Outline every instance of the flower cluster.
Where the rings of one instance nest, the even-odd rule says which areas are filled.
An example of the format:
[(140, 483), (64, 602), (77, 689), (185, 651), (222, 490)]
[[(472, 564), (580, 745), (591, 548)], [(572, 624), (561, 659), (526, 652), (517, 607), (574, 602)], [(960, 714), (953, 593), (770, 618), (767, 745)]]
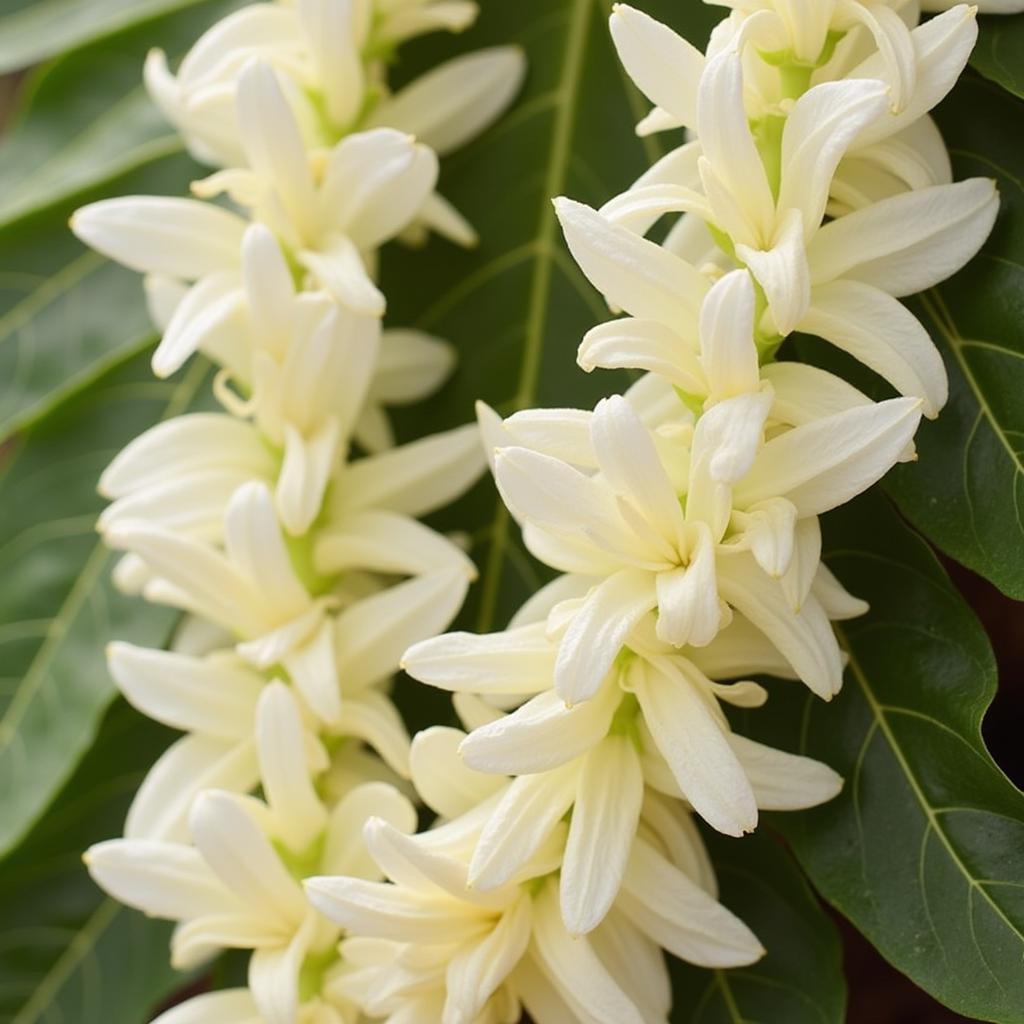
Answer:
[[(841, 690), (844, 658), (831, 623), (867, 610), (822, 564), (819, 517), (877, 482), (895, 463), (915, 459), (914, 433), (948, 398), (943, 360), (900, 297), (934, 285), (968, 262), (991, 230), (999, 200), (989, 179), (953, 183), (948, 155), (928, 112), (956, 82), (976, 38), (975, 8), (957, 4), (923, 24), (915, 0), (730, 0), (705, 54), (638, 10), (618, 4), (610, 28), (623, 65), (654, 106), (639, 132), (686, 128), (688, 139), (600, 211), (562, 197), (554, 205), (572, 255), (614, 312), (581, 341), (579, 366), (643, 371), (631, 389), (590, 409), (521, 410), (505, 420), (484, 406), (475, 427), (393, 448), (385, 406), (426, 395), (447, 373), (452, 359), (443, 344), (411, 332), (383, 332), (374, 253), (385, 240), (436, 231), (469, 243), (473, 231), (435, 189), (437, 158), (494, 118), (518, 86), (520, 58), (504, 49), (459, 58), (392, 96), (385, 75), (395, 45), (426, 29), (463, 27), (474, 5), (443, 0), (282, 0), (249, 6), (212, 29), (172, 75), (158, 53), (146, 65), (149, 88), (197, 157), (220, 168), (193, 187), (198, 199), (120, 199), (81, 210), (75, 230), (99, 249), (144, 273), (162, 336), (153, 368), (167, 375), (199, 349), (221, 366), (214, 388), (226, 412), (178, 417), (135, 441), (105, 473), (103, 535), (126, 555), (117, 569), (121, 585), (190, 613), (172, 652), (113, 645), (111, 669), (130, 701), (188, 733), (156, 766), (139, 793), (124, 838), (89, 851), (92, 874), (120, 900), (177, 921), (173, 961), (192, 966), (225, 946), (252, 949), (248, 988), (202, 995), (161, 1018), (162, 1024), (358, 1024), (515, 1024), (525, 1011), (538, 1024), (665, 1024), (672, 1002), (664, 952), (711, 969), (751, 964), (765, 953), (753, 932), (722, 903), (696, 821), (737, 838), (755, 829), (760, 811), (805, 809), (835, 797), (843, 782), (830, 767), (735, 733), (726, 706), (757, 709), (769, 694), (752, 676), (787, 678), (828, 701)], [(458, 546), (416, 520), (452, 498), (483, 469), (484, 453), (530, 553), (558, 574), (499, 633), (446, 633), (474, 570)], [(408, 742), (387, 685), (399, 664), (418, 681), (451, 692), (463, 729), (434, 726)], [(840, 376), (778, 356), (793, 331), (816, 334), (874, 371), (898, 396), (875, 402)], [(418, 795), (437, 820), (420, 833), (410, 795)]]
[(403, 40), (434, 29), (462, 30), (476, 15), (475, 3), (432, 0), (283, 0), (244, 7), (209, 29), (172, 75), (161, 52), (150, 54), (145, 71), (149, 90), (199, 160), (214, 165), (213, 174), (193, 184), (195, 198), (125, 197), (87, 205), (71, 221), (80, 239), (144, 275), (152, 315), (161, 332), (152, 367), (163, 378), (200, 351), (217, 366), (213, 389), (222, 411), (177, 415), (140, 436), (114, 459), (99, 484), (111, 502), (98, 523), (106, 543), (123, 554), (114, 572), (121, 588), (187, 613), (169, 652), (115, 642), (108, 651), (111, 671), (125, 697), (144, 713), (185, 733), (154, 765), (133, 802), (122, 839), (100, 844), (86, 854), (92, 876), (122, 901), (179, 923), (172, 942), (172, 963), (189, 968), (225, 948), (252, 950), (248, 988), (191, 1001), (166, 1020), (339, 1024), (359, 1017), (349, 998), (332, 987), (340, 929), (313, 909), (300, 884), (304, 876), (327, 873), (379, 879), (360, 834), (371, 816), (407, 833), (418, 823), (408, 792), (410, 738), (389, 694), (404, 649), (450, 626), (476, 570), (459, 543), (418, 521), (466, 490), (486, 468), (475, 424), (396, 447), (386, 408), (421, 400), (439, 387), (455, 365), (449, 345), (415, 330), (381, 330), (386, 301), (375, 278), (378, 248), (396, 237), (415, 243), (434, 230), (463, 245), (475, 242), (471, 226), (435, 191), (439, 156), (478, 134), (508, 105), (523, 79), (524, 59), (515, 48), (496, 48), (453, 59), (396, 93), (386, 84), (390, 58)]
[[(415, 837), (376, 819), (365, 828), (369, 852), (387, 881), (324, 876), (306, 882), (313, 904), (346, 930), (337, 985), (373, 1019), (485, 1023), (518, 1021), (524, 1008), (538, 1024), (665, 1022), (671, 1003), (663, 952), (716, 969), (750, 964), (764, 953), (755, 935), (721, 903), (693, 817), (732, 837), (755, 829), (759, 811), (807, 808), (835, 797), (843, 781), (826, 765), (752, 741), (734, 731), (723, 707), (757, 708), (768, 696), (751, 675), (788, 676), (827, 701), (840, 692), (844, 657), (830, 623), (867, 610), (822, 564), (819, 517), (874, 484), (897, 462), (915, 459), (913, 439), (922, 415), (936, 417), (948, 397), (944, 365), (924, 328), (897, 299), (948, 278), (972, 257), (993, 227), (999, 197), (987, 178), (953, 183), (948, 156), (928, 112), (956, 82), (976, 38), (975, 8), (959, 4), (919, 26), (918, 4), (734, 0), (704, 54), (640, 11), (619, 4), (611, 17), (611, 34), (627, 72), (655, 106), (638, 131), (686, 128), (689, 139), (599, 211), (562, 197), (554, 201), (571, 253), (616, 315), (586, 335), (577, 356), (582, 369), (626, 368), (645, 372), (626, 395), (605, 399), (593, 410), (523, 410), (503, 421), (487, 407), (479, 415), (498, 488), (532, 555), (559, 574), (497, 634), (452, 633), (415, 644), (402, 665), (417, 680), (452, 692), (466, 731), (434, 727), (413, 740), (413, 779), (439, 822)], [(818, 335), (877, 373), (899, 396), (876, 402), (836, 375), (777, 356), (794, 330)], [(668, 217), (657, 242), (647, 236)]]

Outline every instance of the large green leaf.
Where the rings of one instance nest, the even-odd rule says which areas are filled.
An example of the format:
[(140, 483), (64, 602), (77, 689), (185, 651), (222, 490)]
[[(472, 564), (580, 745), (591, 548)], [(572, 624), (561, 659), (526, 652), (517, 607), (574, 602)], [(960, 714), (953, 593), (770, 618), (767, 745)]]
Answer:
[(7, 450), (0, 485), (0, 571), (6, 584), (0, 590), (0, 653), (4, 667), (0, 684), (0, 776), (5, 780), (0, 796), (0, 854), (12, 848), (42, 814), (91, 743), (101, 717), (115, 693), (104, 662), (104, 644), (115, 636), (160, 645), (174, 620), (169, 611), (120, 594), (109, 581), (112, 558), (95, 535), (94, 524), (100, 501), (95, 488), (100, 471), (126, 442), (162, 416), (179, 413), (191, 403), (205, 380), (205, 369), (199, 362), (177, 383), (153, 383), (144, 360), (122, 366), (17, 441)]
[[(220, 16), (239, 5), (238, 0), (205, 0), (171, 15), (118, 34), (49, 63), (32, 76), (22, 94), (15, 122), (0, 145), (0, 227), (45, 208), (65, 205), (70, 198), (183, 150), (183, 144), (149, 99), (141, 82), (142, 63), (148, 50), (158, 45), (172, 55), (185, 51), (194, 39)], [(183, 178), (176, 185), (182, 191), (188, 179)]]
[(201, 0), (7, 0), (5, 13), (0, 18), (0, 74), (22, 69), (46, 59), (167, 13), (195, 6)]
[(4, 862), (0, 877), (0, 903), (4, 928), (0, 951), (0, 1019), (13, 1024), (134, 1024), (150, 1019), (149, 1013), (182, 979), (167, 962), (170, 926), (148, 920), (104, 897), (87, 875), (80, 854), (90, 844), (119, 833), (130, 798), (156, 753), (168, 743), (168, 731), (146, 720), (121, 701), (107, 715), (95, 745), (72, 780), (25, 842)]
[(845, 791), (832, 803), (809, 812), (774, 816), (818, 890), (859, 928), (893, 964), (941, 1001), (972, 1019), (1020, 1024), (1024, 1015), (1024, 796), (1007, 780), (986, 751), (979, 727), (996, 689), (995, 661), (984, 631), (922, 540), (910, 531), (881, 496), (871, 495), (829, 515), (826, 521), (825, 557), (847, 587), (871, 603), (869, 615), (842, 625), (841, 636), (850, 656), (844, 691), (828, 705), (793, 684), (776, 685), (767, 709), (749, 716), (748, 725), (762, 737), (826, 761), (846, 777)]
[(677, 962), (673, 964), (675, 1007), (671, 1020), (677, 1024), (751, 1024), (756, 1021), (772, 1024), (842, 1024), (845, 1019), (846, 990), (842, 970), (841, 946), (835, 925), (826, 916), (788, 853), (764, 832), (737, 841), (714, 833), (707, 841), (719, 880), (722, 901), (752, 928), (768, 951), (766, 957), (750, 967), (725, 971), (706, 971)]
[(983, 75), (1024, 99), (1024, 15), (983, 17), (980, 22), (979, 40), (971, 58), (971, 64)]
[(218, 14), (237, 4), (208, 2), (57, 61), (44, 72), (27, 95), (18, 124), (0, 148), (0, 381), (0, 441), (37, 421), (62, 400), (87, 386), (109, 367), (149, 345), (152, 332), (139, 278), (85, 250), (67, 230), (67, 218), (77, 204), (109, 194), (140, 192), (182, 194), (198, 168), (182, 154), (180, 142), (163, 125), (138, 85), (144, 53), (155, 42), (180, 50)]
[(920, 299), (917, 308), (942, 352), (951, 378), (951, 401), (936, 422), (924, 424), (919, 435), (920, 462), (898, 468), (890, 478), (890, 489), (909, 519), (943, 550), (991, 580), (1011, 597), (1024, 598), (1024, 379), (1024, 150), (1011, 126), (1024, 124), (1024, 103), (981, 79), (964, 79), (940, 110), (939, 122), (953, 156), (958, 178), (982, 174), (997, 179), (1003, 204), (994, 232), (979, 255), (964, 271)]

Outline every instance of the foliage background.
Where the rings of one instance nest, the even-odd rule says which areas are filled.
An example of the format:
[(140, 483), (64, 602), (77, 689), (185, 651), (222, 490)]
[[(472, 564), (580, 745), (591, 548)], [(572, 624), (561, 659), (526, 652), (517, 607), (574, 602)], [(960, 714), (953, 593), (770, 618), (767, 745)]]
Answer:
[[(678, 1021), (903, 1024), (965, 1020), (1024, 1022), (1024, 799), (988, 758), (979, 736), (980, 720), (994, 694), (997, 660), (1002, 687), (984, 728), (996, 761), (1020, 784), (1024, 771), (1017, 724), (1023, 720), (1022, 657), (1024, 434), (1024, 193), (1024, 18), (985, 20), (974, 67), (938, 115), (961, 176), (983, 172), (999, 177), (1005, 205), (993, 238), (975, 264), (919, 305), (945, 354), (954, 385), (950, 409), (921, 433), (921, 463), (899, 471), (880, 493), (833, 517), (826, 541), (830, 565), (875, 607), (847, 632), (856, 665), (842, 697), (827, 709), (774, 684), (771, 710), (738, 725), (830, 761), (851, 780), (842, 798), (821, 811), (778, 818), (754, 840), (712, 840), (726, 901), (751, 922), (772, 953), (753, 969), (725, 974), (678, 968)], [(68, 213), (89, 198), (136, 191), (177, 194), (197, 172), (138, 86), (142, 56), (155, 43), (176, 54), (235, 2), (220, 0), (7, 0), (0, 18), (0, 72), (43, 63), (22, 80), (3, 80), (14, 104), (0, 159), (0, 687), (0, 1015), (9, 1024), (137, 1024), (184, 986), (210, 981), (177, 977), (166, 967), (167, 928), (102, 898), (78, 860), (87, 844), (118, 833), (131, 792), (171, 736), (116, 700), (103, 664), (102, 647), (112, 636), (159, 644), (173, 629), (172, 616), (118, 596), (107, 581), (110, 561), (93, 534), (98, 472), (120, 446), (155, 420), (207, 401), (206, 368), (198, 364), (165, 384), (153, 381), (146, 364), (152, 338), (136, 277), (84, 252), (65, 229)], [(631, 125), (645, 108), (617, 66), (606, 33), (606, 0), (484, 0), (480, 24), (463, 38), (426, 39), (402, 53), (399, 81), (455, 51), (516, 40), (527, 49), (532, 71), (523, 98), (502, 124), (445, 163), (442, 186), (481, 230), (482, 245), (468, 254), (434, 240), (425, 252), (390, 249), (383, 264), (390, 323), (431, 329), (459, 345), (461, 369), (442, 395), (400, 417), (405, 438), (468, 420), (478, 396), (505, 411), (527, 404), (584, 406), (627, 383), (629, 377), (579, 372), (573, 360), (577, 340), (606, 313), (561, 244), (548, 199), (561, 192), (597, 205), (629, 183), (666, 145), (634, 138)], [(463, 617), (468, 627), (498, 627), (539, 578), (486, 482), (437, 523), (471, 531), (483, 577)], [(691, 0), (650, 0), (641, 6), (700, 44), (720, 12)], [(450, 716), (444, 696), (403, 685), (403, 704), (414, 727)], [(836, 911), (825, 912), (784, 845), (783, 836), (816, 888), (928, 994), (903, 978)], [(829, 360), (819, 345), (803, 340), (802, 357)], [(943, 552), (941, 565), (907, 521)]]

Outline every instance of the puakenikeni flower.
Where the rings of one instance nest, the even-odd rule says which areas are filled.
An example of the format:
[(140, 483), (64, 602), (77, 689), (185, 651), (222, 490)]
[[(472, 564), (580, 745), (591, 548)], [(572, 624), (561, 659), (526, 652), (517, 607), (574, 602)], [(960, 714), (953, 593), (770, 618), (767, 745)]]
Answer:
[(266, 803), (214, 790), (204, 791), (194, 802), (188, 820), (193, 845), (163, 840), (127, 838), (97, 844), (86, 853), (86, 864), (97, 883), (121, 901), (154, 916), (180, 921), (172, 939), (172, 961), (179, 969), (198, 965), (220, 950), (230, 948), (253, 950), (248, 979), (253, 1000), (266, 1024), (293, 1024), (299, 1001), (299, 977), (310, 959), (322, 971), (331, 961), (341, 931), (308, 904), (300, 883), (303, 877), (320, 872), (342, 872), (362, 878), (381, 878), (362, 845), (361, 828), (372, 815), (408, 832), (416, 826), (415, 808), (392, 787), (374, 782), (356, 789), (329, 811), (318, 797), (309, 763), (309, 742), (303, 732), (299, 711), (286, 687), (273, 683), (264, 690), (256, 710), (260, 773)]
[[(718, 678), (736, 678), (749, 670), (791, 676), (791, 671), (764, 637), (738, 616), (708, 647), (681, 652), (657, 639), (651, 616), (632, 631), (627, 652), (619, 657), (592, 699), (569, 708), (552, 689), (558, 646), (542, 621), (483, 636), (456, 633), (421, 642), (407, 652), (402, 665), (415, 679), (452, 691), (502, 699), (528, 699), (509, 715), (497, 711), (467, 736), (454, 730), (420, 734), (414, 742), (414, 780), (428, 798), (448, 777), (485, 790), (480, 799), (502, 792), (489, 814), (469, 866), (469, 883), (483, 892), (509, 881), (571, 810), (569, 832), (560, 877), (560, 903), (564, 921), (572, 934), (585, 934), (601, 923), (617, 896), (637, 832), (648, 787), (684, 799), (715, 828), (737, 836), (756, 827), (758, 807), (776, 810), (806, 808), (833, 798), (842, 782), (827, 766), (756, 743), (732, 732), (718, 702), (757, 707), (768, 695), (758, 683), (714, 683), (698, 666), (705, 662)], [(511, 785), (488, 790), (465, 775), (466, 771), (519, 776)], [(429, 760), (416, 748), (430, 744)], [(563, 604), (558, 615), (570, 614)]]
[[(348, 931), (341, 955), (354, 966), (337, 977), (338, 989), (374, 1016), (404, 1013), (411, 1019), (440, 1019), (448, 1024), (483, 1019), (518, 1021), (522, 1006), (540, 1024), (570, 1021), (643, 1022), (665, 1020), (671, 1002), (660, 946), (693, 963), (723, 967), (752, 963), (764, 953), (753, 933), (716, 900), (698, 836), (684, 826), (671, 828), (670, 848), (656, 830), (636, 841), (616, 907), (587, 937), (570, 935), (561, 918), (556, 875), (564, 829), (555, 828), (514, 879), (485, 893), (467, 884), (466, 854), (478, 844), (481, 807), (417, 837), (406, 836), (384, 822), (370, 821), (365, 828), (366, 843), (391, 883), (365, 882), (356, 878), (321, 877), (308, 880), (305, 887), (314, 905)], [(449, 786), (453, 797), (458, 785), (457, 775)]]
[[(494, 475), (506, 504), (525, 522), (524, 539), (531, 553), (555, 569), (600, 579), (564, 630), (555, 670), (555, 686), (562, 699), (572, 704), (593, 697), (636, 623), (657, 608), (657, 637), (674, 646), (706, 646), (728, 622), (731, 607), (743, 613), (779, 647), (800, 677), (820, 696), (831, 697), (842, 684), (839, 652), (825, 613), (810, 591), (821, 546), (815, 516), (846, 501), (880, 478), (895, 463), (913, 435), (921, 414), (919, 402), (905, 398), (856, 408), (788, 430), (765, 441), (764, 424), (773, 399), (770, 387), (720, 402), (703, 415), (692, 431), (668, 429), (653, 437), (622, 397), (602, 401), (588, 421), (587, 444), (580, 445), (579, 414), (566, 413), (564, 436), (577, 445), (574, 462), (517, 446), (498, 450)], [(781, 578), (794, 574), (788, 594)]]

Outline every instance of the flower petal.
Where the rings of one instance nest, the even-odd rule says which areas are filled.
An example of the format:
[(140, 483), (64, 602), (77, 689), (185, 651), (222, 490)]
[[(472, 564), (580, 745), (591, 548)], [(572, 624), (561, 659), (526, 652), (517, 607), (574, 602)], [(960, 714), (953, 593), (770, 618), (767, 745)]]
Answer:
[(617, 895), (636, 834), (644, 792), (644, 783), (639, 758), (631, 738), (614, 734), (585, 756), (581, 770), (560, 877), (560, 902), (562, 917), (571, 935), (588, 934), (604, 920)]
[(656, 320), (679, 329), (695, 323), (708, 282), (696, 269), (663, 248), (614, 223), (585, 205), (563, 197), (555, 199), (555, 208), (569, 248), (584, 274), (611, 304), (639, 318)]
[(757, 809), (748, 779), (728, 742), (728, 726), (709, 708), (708, 699), (686, 675), (685, 662), (674, 664), (666, 658), (648, 663), (635, 663), (629, 675), (629, 682), (639, 701), (648, 728), (686, 798), (698, 813), (716, 829), (729, 835), (738, 836), (754, 830), (757, 823)]

